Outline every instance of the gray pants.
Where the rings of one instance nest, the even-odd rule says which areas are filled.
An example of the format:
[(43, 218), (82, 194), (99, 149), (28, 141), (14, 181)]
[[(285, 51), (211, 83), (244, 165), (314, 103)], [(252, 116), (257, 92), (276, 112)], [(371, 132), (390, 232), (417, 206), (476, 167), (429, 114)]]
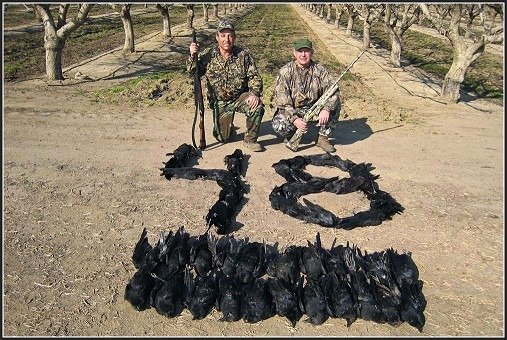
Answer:
[[(281, 109), (277, 109), (272, 119), (272, 126), (275, 132), (283, 137), (290, 139), (297, 129), (287, 118), (286, 115), (285, 110)], [(338, 121), (339, 115), (337, 111), (331, 111), (328, 123), (325, 125), (319, 126), (318, 134), (323, 136), (328, 137), (335, 128)], [(318, 116), (314, 116), (314, 119), (309, 122), (312, 126), (318, 124)], [(304, 113), (299, 113), (297, 117), (303, 118)]]

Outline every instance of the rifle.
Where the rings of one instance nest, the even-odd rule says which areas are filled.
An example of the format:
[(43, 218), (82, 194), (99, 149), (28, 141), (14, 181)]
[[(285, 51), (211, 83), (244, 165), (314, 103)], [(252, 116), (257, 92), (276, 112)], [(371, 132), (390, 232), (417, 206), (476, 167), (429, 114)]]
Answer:
[[(327, 89), (322, 95), (310, 108), (305, 114), (303, 120), (306, 122), (310, 121), (314, 116), (319, 114), (322, 109), (329, 98), (333, 96), (338, 89), (338, 83), (340, 80), (362, 55), (365, 51), (363, 50), (349, 66), (345, 69), (332, 86)], [(291, 150), (295, 152), (297, 151), (303, 134), (301, 130), (297, 129), (295, 133), (287, 143), (286, 146)]]
[[(195, 109), (196, 107), (192, 128), (192, 141), (194, 148), (197, 148), (194, 135), (197, 117), (198, 113), (200, 118), (199, 126), (200, 134), (200, 138), (199, 149), (204, 150), (206, 147), (206, 142), (204, 124), (204, 105), (202, 92), (201, 81), (199, 74), (198, 53), (196, 52), (193, 57), (194, 57), (195, 68), (194, 77), (194, 91)], [(196, 43), (196, 35), (194, 30), (192, 34), (193, 43)]]

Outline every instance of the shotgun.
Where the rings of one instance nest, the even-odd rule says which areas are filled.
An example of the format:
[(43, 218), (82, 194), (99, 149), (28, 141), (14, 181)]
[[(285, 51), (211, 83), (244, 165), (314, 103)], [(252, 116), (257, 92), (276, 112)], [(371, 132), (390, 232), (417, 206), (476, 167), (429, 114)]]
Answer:
[[(331, 87), (329, 87), (315, 103), (308, 110), (305, 114), (303, 118), (305, 122), (309, 121), (316, 115), (318, 115), (324, 106), (328, 99), (332, 97), (338, 89), (338, 83), (340, 80), (362, 55), (365, 51), (363, 50), (355, 59), (342, 73)], [(303, 134), (301, 130), (297, 129), (293, 136), (291, 138), (286, 144), (287, 148), (295, 152), (297, 151)]]
[[(206, 147), (206, 142), (204, 124), (204, 104), (201, 84), (201, 80), (199, 75), (198, 54), (197, 52), (193, 55), (195, 65), (194, 80), (194, 87), (195, 113), (192, 128), (192, 142), (194, 147), (197, 148), (195, 141), (195, 127), (198, 114), (200, 118), (199, 124), (200, 136), (199, 149), (204, 150)], [(193, 43), (196, 43), (196, 36), (195, 29), (192, 33), (192, 37)]]

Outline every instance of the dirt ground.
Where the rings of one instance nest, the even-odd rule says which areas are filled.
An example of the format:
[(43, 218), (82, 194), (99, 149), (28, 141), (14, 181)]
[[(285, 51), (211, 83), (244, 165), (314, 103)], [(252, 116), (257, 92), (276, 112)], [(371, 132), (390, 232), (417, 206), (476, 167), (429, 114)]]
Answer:
[[(300, 320), (293, 329), (284, 318), (274, 317), (256, 324), (219, 322), (221, 314), (215, 310), (203, 320), (195, 321), (186, 309), (181, 316), (171, 319), (158, 315), (154, 309), (138, 312), (123, 298), (125, 286), (136, 270), (129, 258), (144, 226), (153, 245), (160, 231), (184, 227), (193, 235), (205, 231), (204, 216), (217, 199), (220, 188), (212, 181), (166, 180), (158, 170), (181, 143), (191, 143), (192, 106), (169, 110), (155, 106), (135, 108), (126, 104), (114, 105), (95, 101), (91, 93), (152, 67), (153, 60), (162, 60), (157, 67), (165, 67), (185, 51), (190, 38), (176, 29), (173, 49), (166, 47), (156, 34), (142, 43), (130, 62), (116, 52), (94, 58), (66, 70), (67, 79), (61, 83), (40, 79), (4, 84), (3, 245), (3, 336), (468, 336), (504, 336), (504, 108), (467, 95), (459, 104), (443, 104), (437, 98), (439, 83), (409, 66), (399, 70), (387, 65), (387, 51), (375, 50), (363, 56), (352, 69), (372, 91), (373, 97), (368, 100), (351, 97), (344, 105), (341, 121), (333, 136), (340, 158), (372, 163), (380, 188), (393, 196), (406, 210), (378, 226), (358, 228), (349, 231), (306, 224), (272, 209), (267, 196), (275, 186), (285, 182), (270, 166), (279, 160), (294, 156), (274, 134), (270, 126), (271, 111), (266, 112), (259, 140), (266, 151), (247, 155), (246, 183), (251, 187), (236, 218), (235, 237), (280, 244), (281, 248), (293, 244), (303, 245), (320, 231), (324, 246), (329, 247), (336, 236), (338, 243), (350, 242), (369, 252), (391, 248), (411, 253), (424, 283), (426, 325), (421, 333), (406, 323), (396, 328), (359, 319), (348, 329), (343, 319), (330, 319), (318, 327)], [(332, 29), (298, 7), (294, 7), (342, 63), (349, 64), (358, 53), (360, 42)], [(205, 124), (208, 146), (196, 167), (224, 169), (223, 157), (241, 146), (245, 120), (238, 115), (239, 136), (224, 146), (212, 140), (210, 117)], [(341, 217), (365, 208), (365, 199), (360, 194), (338, 195), (320, 194), (307, 197)], [(305, 135), (300, 155), (320, 153)], [(312, 166), (308, 171), (316, 176), (331, 176), (331, 170)], [(72, 79), (77, 70), (99, 81), (84, 81)]]

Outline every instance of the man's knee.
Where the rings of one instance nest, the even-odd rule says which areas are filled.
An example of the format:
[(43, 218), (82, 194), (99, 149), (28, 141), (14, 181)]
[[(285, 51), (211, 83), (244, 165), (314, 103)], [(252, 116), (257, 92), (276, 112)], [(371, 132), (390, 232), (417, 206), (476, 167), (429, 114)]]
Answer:
[(272, 122), (272, 127), (275, 132), (280, 135), (284, 137), (286, 137), (292, 135), (296, 129), (294, 125), (290, 122), (288, 120), (281, 110), (277, 109), (277, 110), (274, 115), (271, 124)]

